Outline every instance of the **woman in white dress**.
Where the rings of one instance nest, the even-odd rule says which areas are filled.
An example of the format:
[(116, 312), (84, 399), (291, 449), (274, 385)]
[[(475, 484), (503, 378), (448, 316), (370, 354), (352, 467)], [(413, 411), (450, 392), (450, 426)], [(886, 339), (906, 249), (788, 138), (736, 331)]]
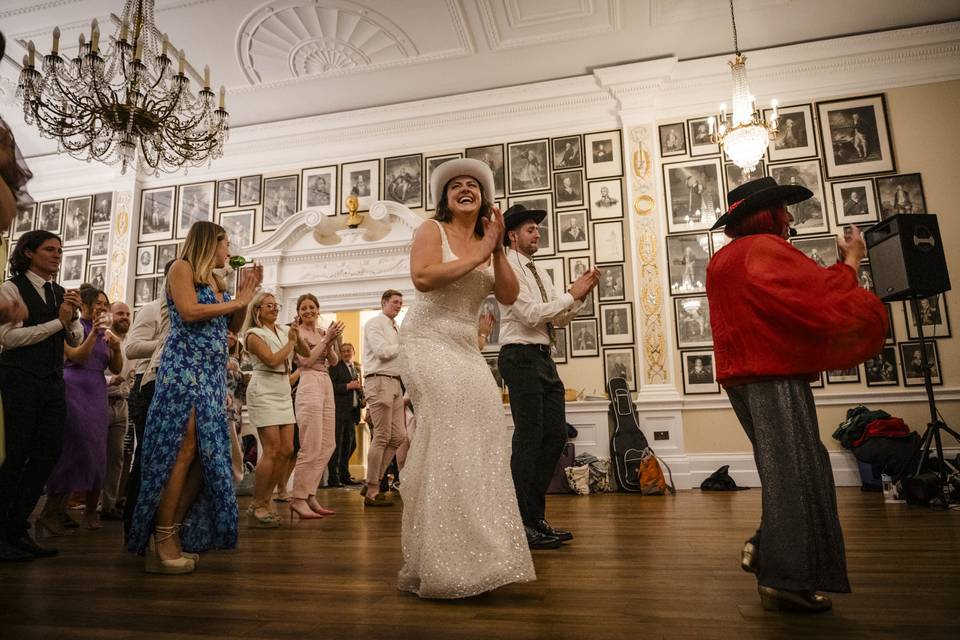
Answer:
[(404, 565), (399, 575), (399, 588), (426, 598), (457, 598), (473, 596), (513, 582), (534, 581), (535, 574), (517, 504), (510, 469), (509, 443), (499, 389), (477, 346), (477, 321), (480, 304), (492, 292), (501, 304), (513, 304), (518, 294), (518, 281), (502, 253), (503, 217), (490, 202), (495, 187), (490, 167), (478, 160), (460, 159), (441, 164), (431, 176), (431, 191), (438, 208), (435, 219), (424, 222), (416, 233), (411, 254), (411, 276), (419, 295), (405, 317), (400, 334), (402, 376), (417, 416), (417, 430), (405, 466), (400, 491), (404, 502), (402, 537)]

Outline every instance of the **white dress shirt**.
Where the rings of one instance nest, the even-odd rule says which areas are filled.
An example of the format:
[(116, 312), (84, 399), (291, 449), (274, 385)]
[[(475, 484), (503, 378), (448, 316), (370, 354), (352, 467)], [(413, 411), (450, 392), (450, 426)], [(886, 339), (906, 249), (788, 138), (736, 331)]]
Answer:
[[(23, 322), (0, 324), (0, 347), (11, 349), (28, 346), (39, 343), (63, 329), (60, 319), (54, 319), (45, 323), (33, 326), (23, 327)], [(19, 290), (13, 282), (9, 280), (0, 285), (0, 300), (6, 302), (19, 301), (21, 305), (25, 305)], [(84, 336), (83, 329), (78, 317), (75, 317), (69, 328), (65, 332), (65, 341), (72, 346), (78, 346), (83, 340)], [(25, 275), (29, 281), (34, 287), (41, 299), (46, 300), (44, 286), (47, 281), (37, 274), (28, 270)]]
[[(514, 304), (509, 306), (500, 304), (501, 319), (499, 336), (501, 344), (531, 344), (550, 345), (550, 339), (546, 323), (551, 322), (554, 328), (567, 325), (583, 305), (582, 301), (574, 299), (568, 291), (558, 295), (554, 288), (552, 279), (528, 257), (507, 247), (507, 258), (517, 277), (519, 286), (519, 294)], [(527, 265), (533, 262), (547, 295), (547, 301), (544, 302), (535, 277)]]
[(399, 336), (395, 321), (381, 313), (372, 318), (364, 325), (363, 344), (363, 363), (366, 377), (375, 373), (400, 377), (400, 366), (397, 360), (400, 350)]
[(127, 335), (125, 343), (125, 354), (126, 358), (137, 361), (134, 370), (135, 375), (144, 374), (141, 384), (145, 384), (155, 379), (162, 353), (165, 340), (169, 331), (169, 320), (165, 294), (149, 303), (136, 312), (133, 324)]

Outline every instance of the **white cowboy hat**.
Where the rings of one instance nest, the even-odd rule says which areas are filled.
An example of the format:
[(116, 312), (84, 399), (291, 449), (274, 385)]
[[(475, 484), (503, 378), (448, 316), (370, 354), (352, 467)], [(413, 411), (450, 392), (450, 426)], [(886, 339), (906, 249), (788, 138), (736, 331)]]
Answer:
[(434, 170), (430, 179), (430, 186), (432, 198), (435, 206), (441, 196), (444, 188), (449, 181), (461, 175), (465, 175), (475, 178), (480, 184), (483, 195), (488, 201), (492, 201), (494, 197), (495, 186), (493, 173), (488, 165), (480, 160), (472, 159), (454, 159), (443, 163)]

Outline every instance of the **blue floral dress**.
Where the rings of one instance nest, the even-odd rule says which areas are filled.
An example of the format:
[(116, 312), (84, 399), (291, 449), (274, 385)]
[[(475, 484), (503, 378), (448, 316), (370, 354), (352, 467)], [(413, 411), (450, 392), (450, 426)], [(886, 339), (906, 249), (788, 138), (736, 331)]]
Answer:
[[(204, 321), (191, 323), (185, 322), (168, 294), (167, 299), (170, 327), (158, 371), (154, 396), (148, 414), (143, 443), (142, 485), (128, 539), (128, 550), (140, 553), (144, 551), (153, 532), (156, 510), (181, 446), (191, 410), (196, 409), (197, 456), (202, 468), (203, 484), (197, 498), (188, 511), (180, 536), (183, 549), (190, 552), (234, 548), (237, 542), (238, 510), (231, 469), (231, 448), (226, 411), (227, 315)], [(219, 303), (212, 288), (203, 285), (197, 288), (197, 299), (202, 305)], [(229, 294), (223, 293), (224, 302), (230, 300)]]

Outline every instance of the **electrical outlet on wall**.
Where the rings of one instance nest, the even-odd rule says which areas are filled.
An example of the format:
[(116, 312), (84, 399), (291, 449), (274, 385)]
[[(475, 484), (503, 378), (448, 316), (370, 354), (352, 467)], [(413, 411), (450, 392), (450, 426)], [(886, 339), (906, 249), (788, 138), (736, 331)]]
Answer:
[(654, 437), (655, 441), (669, 440), (669, 431), (654, 431)]

